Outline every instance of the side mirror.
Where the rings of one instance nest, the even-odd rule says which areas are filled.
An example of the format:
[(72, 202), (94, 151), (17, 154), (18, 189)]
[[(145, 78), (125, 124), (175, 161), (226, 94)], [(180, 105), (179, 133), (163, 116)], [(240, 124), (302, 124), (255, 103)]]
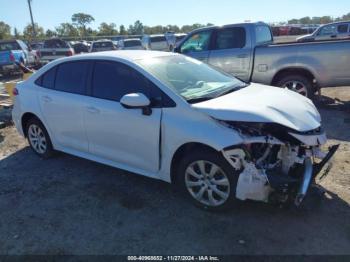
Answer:
[(150, 107), (151, 102), (150, 101), (144, 94), (140, 93), (131, 93), (125, 95), (121, 98), (120, 102), (122, 106), (128, 109), (142, 109), (142, 113), (145, 115), (151, 115), (152, 111)]

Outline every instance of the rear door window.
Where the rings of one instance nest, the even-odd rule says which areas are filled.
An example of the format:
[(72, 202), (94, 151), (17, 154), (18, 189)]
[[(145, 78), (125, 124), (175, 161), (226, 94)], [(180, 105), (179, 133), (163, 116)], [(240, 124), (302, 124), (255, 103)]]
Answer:
[(342, 25), (338, 25), (337, 30), (339, 34), (343, 34), (348, 32), (348, 24), (340, 24)]
[(56, 76), (55, 85), (54, 90), (72, 93), (77, 94), (86, 94), (87, 74), (90, 62), (88, 61), (79, 61), (75, 62), (69, 62), (60, 64), (57, 69)]
[(217, 32), (215, 42), (215, 49), (219, 50), (222, 49), (242, 48), (245, 46), (246, 42), (246, 32), (244, 28), (242, 27), (234, 27), (230, 28), (226, 28), (220, 29)]
[(109, 61), (96, 61), (94, 67), (93, 77), (92, 82), (92, 96), (103, 99), (111, 100), (119, 102), (122, 96), (126, 94), (133, 93), (142, 93), (148, 97), (150, 96), (149, 86), (147, 82), (148, 80), (141, 74), (127, 65), (121, 63)]

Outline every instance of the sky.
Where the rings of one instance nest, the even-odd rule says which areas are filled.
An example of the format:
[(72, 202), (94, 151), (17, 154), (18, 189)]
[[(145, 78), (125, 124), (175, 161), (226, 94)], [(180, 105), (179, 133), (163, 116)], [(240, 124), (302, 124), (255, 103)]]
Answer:
[[(202, 24), (211, 23), (218, 25), (248, 21), (254, 21), (275, 22), (286, 21), (293, 18), (300, 18), (306, 16), (321, 16), (328, 15), (334, 17), (338, 17), (350, 12), (350, 0), (337, 0), (335, 1), (323, 0), (213, 0), (99, 0), (32, 0), (32, 9), (35, 22), (46, 29), (53, 29), (63, 22), (71, 22), (71, 15), (78, 12), (88, 13), (95, 18), (95, 22), (90, 25), (93, 29), (97, 29), (100, 23), (105, 22), (109, 23), (114, 22), (118, 27), (122, 24), (126, 26), (133, 24), (136, 20), (140, 20), (143, 24), (148, 26), (175, 24), (181, 26), (185, 24), (202, 23)], [(22, 31), (25, 25), (30, 22), (30, 17), (28, 7), (27, 0), (0, 0), (0, 21), (4, 21), (12, 27)]]

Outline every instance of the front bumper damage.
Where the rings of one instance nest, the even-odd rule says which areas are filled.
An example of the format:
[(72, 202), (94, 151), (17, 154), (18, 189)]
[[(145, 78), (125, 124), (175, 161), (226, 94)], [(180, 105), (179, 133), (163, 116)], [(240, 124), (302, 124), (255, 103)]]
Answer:
[[(298, 145), (292, 144), (288, 142), (284, 142), (272, 136), (246, 136), (243, 144), (224, 149), (222, 152), (224, 156), (234, 169), (241, 171), (238, 180), (236, 191), (236, 197), (241, 200), (252, 200), (280, 204), (292, 204), (299, 206), (306, 196), (311, 185), (316, 183), (316, 178), (338, 149), (339, 145), (335, 145), (330, 147), (327, 152), (321, 151), (320, 146), (326, 142), (326, 137), (324, 133), (304, 135), (288, 133), (300, 141)], [(264, 148), (258, 156), (253, 155), (257, 148)]]

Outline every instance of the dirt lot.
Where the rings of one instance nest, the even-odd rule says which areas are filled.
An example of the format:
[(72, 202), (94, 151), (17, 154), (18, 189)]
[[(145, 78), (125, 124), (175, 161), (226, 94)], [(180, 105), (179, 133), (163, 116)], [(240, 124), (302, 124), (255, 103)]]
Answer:
[(0, 254), (206, 254), (350, 254), (350, 88), (340, 88), (324, 89), (322, 100), (319, 105), (323, 119), (323, 123), (329, 137), (329, 144), (341, 143), (341, 147), (334, 159), (333, 169), (320, 184), (328, 191), (322, 199), (311, 197), (303, 210), (286, 210), (259, 203), (248, 202), (240, 204), (237, 208), (227, 213), (211, 213), (195, 208), (165, 183), (149, 179), (61, 153), (51, 160), (42, 160), (32, 153), (24, 139), (20, 137), (12, 126), (0, 130)]

